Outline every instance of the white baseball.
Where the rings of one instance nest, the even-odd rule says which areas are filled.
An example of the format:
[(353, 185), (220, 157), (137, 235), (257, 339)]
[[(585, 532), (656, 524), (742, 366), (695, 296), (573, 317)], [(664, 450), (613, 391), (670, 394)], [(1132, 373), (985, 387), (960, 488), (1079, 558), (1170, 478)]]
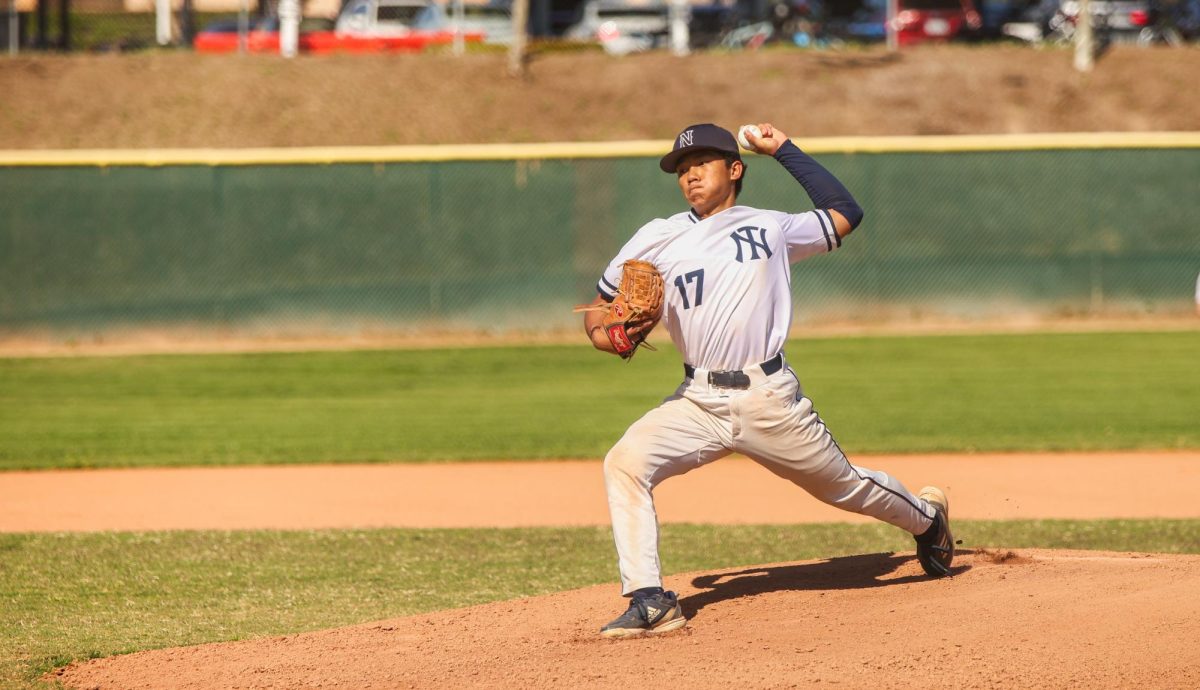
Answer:
[(747, 137), (747, 133), (759, 138), (763, 135), (757, 125), (749, 124), (739, 128), (737, 136), (738, 143), (745, 149), (753, 152), (758, 150), (750, 143)]

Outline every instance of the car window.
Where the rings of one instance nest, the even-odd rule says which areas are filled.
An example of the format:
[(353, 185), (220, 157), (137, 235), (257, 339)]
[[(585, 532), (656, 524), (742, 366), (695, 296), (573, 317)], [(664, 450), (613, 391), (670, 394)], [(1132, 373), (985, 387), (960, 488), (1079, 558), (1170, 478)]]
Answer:
[(377, 13), (378, 22), (399, 23), (407, 25), (412, 24), (420, 13), (425, 9), (423, 6), (401, 5), (379, 5)]
[(603, 18), (620, 17), (660, 17), (665, 15), (665, 11), (660, 9), (652, 8), (616, 8), (612, 9), (599, 9), (598, 16)]
[(204, 33), (235, 33), (239, 31), (240, 22), (234, 18), (233, 20), (215, 20), (204, 27), (201, 32)]
[(960, 11), (962, 8), (961, 0), (899, 0), (900, 9), (929, 10), (947, 10)]
[(300, 31), (329, 31), (333, 30), (335, 26), (335, 22), (331, 19), (319, 17), (306, 17), (300, 20)]
[(472, 19), (507, 19), (510, 15), (505, 8), (463, 4), (463, 16)]

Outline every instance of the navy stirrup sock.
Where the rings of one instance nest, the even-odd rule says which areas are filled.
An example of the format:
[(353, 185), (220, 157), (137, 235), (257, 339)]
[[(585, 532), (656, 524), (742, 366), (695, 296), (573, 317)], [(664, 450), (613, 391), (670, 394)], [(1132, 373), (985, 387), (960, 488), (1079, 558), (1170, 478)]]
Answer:
[(635, 598), (642, 598), (656, 595), (660, 595), (664, 593), (664, 589), (661, 587), (646, 587), (634, 591), (631, 596)]

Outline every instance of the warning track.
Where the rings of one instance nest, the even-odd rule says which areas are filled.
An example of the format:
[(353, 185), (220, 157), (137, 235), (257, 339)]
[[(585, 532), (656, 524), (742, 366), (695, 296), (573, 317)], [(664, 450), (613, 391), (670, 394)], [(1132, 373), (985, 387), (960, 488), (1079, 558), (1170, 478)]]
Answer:
[[(390, 527), (496, 527), (608, 525), (600, 460), (439, 464), (347, 465), (16, 472), (0, 473), (0, 532), (203, 529), (288, 529)], [(1174, 452), (952, 455), (855, 457), (854, 463), (890, 472), (913, 490), (931, 482), (947, 489), (956, 519), (1001, 519), (1198, 518), (1195, 497), (1200, 495), (1200, 451)], [(831, 508), (744, 458), (730, 457), (666, 482), (655, 491), (659, 517), (664, 522), (743, 524), (784, 524), (810, 522), (862, 522), (868, 519)]]

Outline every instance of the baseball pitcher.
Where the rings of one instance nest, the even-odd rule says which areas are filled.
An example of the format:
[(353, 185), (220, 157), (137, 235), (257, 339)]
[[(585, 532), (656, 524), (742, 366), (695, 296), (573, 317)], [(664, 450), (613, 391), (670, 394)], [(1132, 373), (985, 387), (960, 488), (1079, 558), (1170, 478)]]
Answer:
[(713, 124), (695, 124), (681, 131), (659, 165), (663, 172), (675, 175), (688, 209), (665, 219), (654, 219), (642, 226), (612, 260), (598, 282), (596, 300), (582, 308), (586, 333), (597, 349), (629, 358), (660, 320), (683, 357), (684, 379), (672, 395), (633, 424), (605, 457), (604, 474), (623, 593), (630, 601), (626, 611), (601, 629), (602, 636), (616, 638), (672, 631), (687, 624), (676, 594), (663, 589), (658, 550), (658, 528), (652, 491), (664, 480), (738, 452), (832, 506), (881, 519), (914, 535), (919, 560), (928, 576), (949, 575), (954, 546), (949, 526), (948, 501), (940, 488), (926, 487), (915, 497), (894, 477), (850, 464), (812, 405), (783, 350), (792, 317), (791, 263), (837, 249), (863, 218), (863, 212), (844, 185), (768, 122), (741, 129), (750, 149), (774, 158), (798, 181), (815, 208), (797, 214), (737, 205), (747, 171), (732, 133)]

